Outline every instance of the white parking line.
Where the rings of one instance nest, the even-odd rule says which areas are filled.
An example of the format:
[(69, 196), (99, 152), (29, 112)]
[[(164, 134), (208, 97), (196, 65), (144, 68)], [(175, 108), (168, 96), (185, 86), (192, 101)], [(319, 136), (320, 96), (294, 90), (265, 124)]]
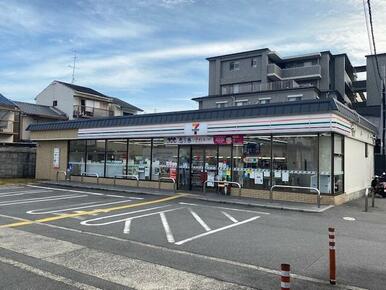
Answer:
[(209, 226), (202, 220), (200, 216), (192, 210), (189, 208), (190, 213), (191, 213), (196, 220), (206, 231), (210, 231), (211, 230)]
[(233, 222), (236, 223), (239, 221), (232, 216), (226, 212), (222, 211), (221, 211), (223, 214)]
[(78, 204), (82, 206), (80, 206), (69, 208), (62, 209), (64, 208), (62, 207), (54, 209), (53, 208), (46, 210), (48, 209), (44, 209), (32, 210), (25, 212), (29, 214), (34, 214), (38, 215), (43, 214), (47, 214), (63, 212), (76, 210), (81, 209), (96, 207), (109, 205), (121, 203), (130, 202), (133, 200), (128, 199), (127, 200), (123, 200), (114, 202), (104, 203), (93, 202), (82, 204)]
[(239, 209), (233, 208), (223, 207), (213, 206), (197, 204), (191, 203), (179, 202), (179, 204), (184, 205), (194, 206), (203, 207), (215, 208), (220, 209), (236, 211), (243, 212), (255, 213), (256, 214), (270, 215), (270, 213), (266, 212), (250, 210)]
[(85, 191), (75, 190), (65, 189), (48, 187), (31, 185), (27, 185), (30, 187), (46, 189), (48, 189), (56, 191), (62, 191), (71, 192), (88, 194), (92, 195), (103, 196), (115, 197), (120, 198), (124, 197), (125, 198), (136, 199), (141, 200), (144, 198), (138, 197), (126, 196), (122, 196), (109, 194), (109, 195), (101, 193)]
[(50, 190), (30, 190), (26, 191), (20, 191), (8, 192), (4, 192), (0, 193), (0, 197), (13, 196), (23, 195), (30, 194), (38, 193), (53, 192)]
[(127, 220), (126, 220), (123, 232), (125, 234), (129, 234), (130, 232), (131, 221), (133, 220), (129, 219)]
[[(144, 212), (167, 207), (172, 206), (170, 205), (163, 205), (165, 206), (160, 206), (149, 208), (139, 210), (117, 214), (100, 217), (88, 220), (81, 222), (82, 225), (93, 226), (99, 226), (112, 224), (121, 222), (125, 221), (130, 218), (118, 219), (120, 220), (114, 220), (109, 222), (93, 224), (90, 224), (90, 222), (112, 218), (120, 216), (129, 215), (136, 213)], [(159, 214), (159, 212), (157, 212), (153, 214)], [(136, 216), (139, 217), (143, 217), (141, 216)]]
[(169, 243), (174, 243), (175, 241), (174, 237), (172, 233), (169, 225), (164, 212), (161, 212), (160, 215), (161, 219), (166, 235), (167, 239)]
[(3, 202), (0, 203), (0, 208), (1, 206), (14, 205), (23, 204), (40, 202), (53, 201), (55, 200), (72, 199), (84, 197), (87, 197), (87, 195), (73, 195), (67, 196), (69, 195), (64, 195), (59, 197), (57, 196), (53, 196), (45, 198), (24, 199), (20, 200), (15, 200), (11, 201)]
[(251, 218), (240, 222), (234, 223), (230, 225), (220, 228), (203, 233), (192, 237), (175, 243), (177, 245), (181, 245), (196, 239), (209, 235), (225, 230), (234, 227), (239, 226), (239, 225), (247, 223), (257, 219), (261, 217), (260, 216), (256, 216)]

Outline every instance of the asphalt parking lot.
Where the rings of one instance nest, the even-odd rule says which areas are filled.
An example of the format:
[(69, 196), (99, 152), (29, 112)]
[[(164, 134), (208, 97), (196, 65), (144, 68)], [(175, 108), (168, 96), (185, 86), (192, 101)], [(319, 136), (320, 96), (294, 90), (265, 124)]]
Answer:
[[(290, 263), (294, 274), (293, 287), (299, 289), (329, 289), (328, 278), (328, 242), (327, 227), (333, 225), (337, 230), (338, 283), (341, 289), (382, 289), (385, 284), (386, 254), (383, 250), (386, 240), (383, 208), (379, 207), (366, 214), (361, 210), (361, 200), (322, 213), (312, 214), (220, 204), (193, 200), (183, 195), (167, 196), (157, 196), (50, 187), (39, 186), (0, 187), (0, 262), (6, 279), (0, 279), (0, 287), (6, 289), (42, 289), (41, 285), (61, 289), (278, 289), (280, 263)], [(27, 277), (32, 282), (27, 284), (15, 277)], [(354, 220), (342, 219), (353, 216)]]

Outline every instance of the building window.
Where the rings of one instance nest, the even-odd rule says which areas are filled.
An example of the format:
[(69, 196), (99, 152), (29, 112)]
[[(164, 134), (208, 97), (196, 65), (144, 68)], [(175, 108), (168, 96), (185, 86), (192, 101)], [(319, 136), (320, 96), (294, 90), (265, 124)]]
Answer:
[(295, 136), (273, 136), (272, 146), (273, 174), (273, 184), (287, 185), (309, 187), (317, 187), (318, 152), (318, 139), (316, 135), (302, 136)]
[(239, 67), (240, 63), (237, 61), (233, 61), (229, 63), (229, 70), (232, 71), (236, 71), (240, 69)]
[(251, 66), (255, 68), (257, 67), (257, 59), (256, 58), (252, 58), (251, 61)]
[(105, 159), (105, 140), (87, 140), (87, 147), (86, 172), (90, 174), (97, 174), (101, 177), (104, 177)]
[(129, 139), (128, 168), (127, 175), (133, 175), (137, 176), (140, 180), (150, 180), (151, 151), (151, 139)]
[(178, 145), (164, 145), (164, 138), (159, 139), (153, 139), (152, 162), (152, 180), (159, 180), (160, 176), (161, 177), (173, 178), (175, 181), (177, 177), (177, 167)]
[(222, 101), (224, 102), (216, 102), (216, 108), (224, 108), (228, 106), (228, 102), (226, 101)]
[(365, 143), (365, 158), (368, 158), (368, 145), (369, 144)]
[(296, 101), (300, 101), (302, 100), (302, 96), (304, 95), (290, 95), (288, 96), (288, 100), (289, 102)]
[(54, 100), (53, 103), (53, 107), (56, 107), (58, 105), (58, 101), (56, 100)]
[(258, 104), (266, 104), (270, 103), (271, 99), (272, 98), (261, 98), (258, 100)]
[(69, 141), (69, 157), (68, 168), (70, 171), (72, 175), (79, 175), (83, 172), (85, 172), (85, 167), (86, 145), (86, 141), (84, 140), (75, 140), (73, 141)]
[(240, 85), (238, 84), (234, 84), (232, 88), (233, 88), (232, 93), (236, 93), (235, 94), (240, 92)]
[(335, 193), (343, 193), (344, 189), (344, 140), (343, 136), (335, 134), (334, 133), (333, 144), (334, 148), (333, 153), (334, 178), (333, 180), (334, 190)]
[(240, 183), (243, 188), (256, 189), (270, 189), (271, 163), (271, 140), (270, 136), (249, 136), (244, 138), (243, 144), (233, 146), (233, 181)]
[(106, 157), (106, 177), (113, 177), (121, 175), (126, 175), (126, 168), (128, 152), (127, 151), (127, 139), (117, 140), (107, 140)]
[[(331, 134), (327, 133), (321, 133), (319, 136), (319, 170), (320, 174), (319, 181), (319, 189), (322, 193), (326, 193), (331, 194), (331, 171), (332, 173), (331, 166), (332, 155), (331, 138)], [(312, 185), (316, 187), (317, 183), (314, 182)]]
[(249, 103), (248, 99), (244, 99), (246, 100), (236, 100), (235, 103), (236, 106), (241, 106), (248, 105)]

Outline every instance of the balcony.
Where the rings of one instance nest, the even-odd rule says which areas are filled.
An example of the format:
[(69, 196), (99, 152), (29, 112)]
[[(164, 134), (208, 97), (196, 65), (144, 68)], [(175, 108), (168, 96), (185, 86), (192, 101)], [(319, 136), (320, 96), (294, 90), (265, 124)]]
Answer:
[(74, 105), (73, 110), (73, 117), (76, 118), (96, 118), (109, 117), (114, 116), (114, 111), (110, 110), (91, 107), (79, 105)]
[(278, 65), (274, 64), (268, 64), (267, 69), (267, 77), (271, 80), (275, 81), (275, 80), (298, 79), (320, 79), (321, 77), (321, 66), (319, 65), (315, 65), (300, 67), (281, 69)]

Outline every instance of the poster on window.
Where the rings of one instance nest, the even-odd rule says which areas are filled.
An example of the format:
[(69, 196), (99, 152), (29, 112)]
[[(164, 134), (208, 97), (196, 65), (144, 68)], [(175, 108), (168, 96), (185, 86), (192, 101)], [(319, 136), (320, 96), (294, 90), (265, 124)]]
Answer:
[(263, 184), (263, 172), (261, 171), (257, 172), (255, 174), (255, 184), (259, 184), (259, 185)]
[(289, 172), (288, 170), (284, 170), (283, 172), (282, 170), (282, 181), (284, 182), (288, 182), (289, 180)]
[(59, 169), (60, 167), (60, 148), (55, 147), (53, 153), (53, 168), (55, 169)]
[(207, 179), (208, 180), (207, 185), (209, 187), (214, 187), (215, 175), (213, 172), (208, 172)]

